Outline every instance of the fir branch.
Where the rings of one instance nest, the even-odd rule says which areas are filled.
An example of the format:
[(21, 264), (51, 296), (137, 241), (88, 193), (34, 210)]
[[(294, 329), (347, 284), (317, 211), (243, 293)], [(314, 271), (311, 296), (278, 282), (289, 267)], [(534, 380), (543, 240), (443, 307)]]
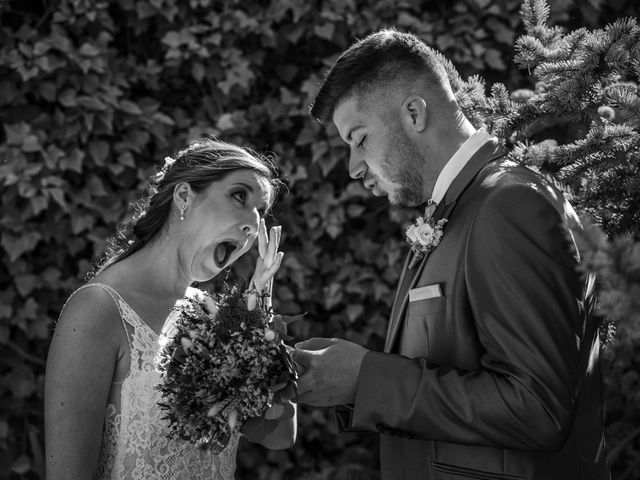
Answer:
[(566, 51), (562, 45), (554, 45), (552, 48), (546, 45), (538, 38), (532, 35), (524, 35), (517, 39), (515, 45), (516, 54), (514, 59), (516, 64), (519, 68), (531, 71), (535, 69), (539, 64), (545, 60), (561, 60), (567, 58)]
[(559, 146), (557, 156), (561, 160), (561, 164), (568, 167), (563, 171), (563, 176), (569, 177), (577, 175), (587, 168), (596, 168), (608, 161), (614, 160), (618, 162), (622, 156), (626, 157), (629, 151), (640, 148), (640, 134), (629, 126), (608, 124), (602, 125), (593, 122), (589, 131), (584, 139), (579, 139), (571, 143)]
[(604, 87), (603, 92), (603, 101), (607, 104), (615, 109), (615, 120), (619, 123), (626, 123), (636, 128), (640, 125), (640, 86), (631, 82), (619, 82)]
[(555, 163), (556, 161), (557, 142), (555, 140), (547, 139), (538, 143), (530, 144), (519, 142), (512, 151), (510, 157), (517, 162), (536, 167), (539, 167), (546, 163)]
[(522, 5), (520, 10), (520, 14), (523, 19), (523, 22), (527, 30), (531, 30), (537, 27), (545, 27), (550, 13), (550, 6), (543, 0), (525, 0)]
[(465, 83), (456, 68), (450, 60), (438, 51), (433, 51), (437, 59), (444, 68), (449, 80), (451, 86), (454, 93), (458, 91), (462, 86)]

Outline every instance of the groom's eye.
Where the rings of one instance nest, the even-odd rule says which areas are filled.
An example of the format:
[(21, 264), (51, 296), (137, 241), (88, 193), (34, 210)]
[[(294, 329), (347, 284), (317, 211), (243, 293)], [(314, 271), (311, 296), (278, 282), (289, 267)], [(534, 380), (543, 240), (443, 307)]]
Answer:
[(357, 145), (357, 148), (362, 148), (364, 146), (367, 135), (364, 135), (361, 140)]

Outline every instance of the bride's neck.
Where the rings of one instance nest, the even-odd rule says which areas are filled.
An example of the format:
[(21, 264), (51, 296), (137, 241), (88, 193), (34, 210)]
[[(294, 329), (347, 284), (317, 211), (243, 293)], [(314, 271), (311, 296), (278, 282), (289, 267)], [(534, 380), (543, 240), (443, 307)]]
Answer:
[(149, 294), (163, 298), (176, 300), (183, 297), (187, 289), (191, 282), (183, 276), (180, 268), (175, 250), (170, 250), (160, 242), (147, 245), (127, 258), (130, 264), (133, 275), (138, 276), (143, 281), (144, 288)]

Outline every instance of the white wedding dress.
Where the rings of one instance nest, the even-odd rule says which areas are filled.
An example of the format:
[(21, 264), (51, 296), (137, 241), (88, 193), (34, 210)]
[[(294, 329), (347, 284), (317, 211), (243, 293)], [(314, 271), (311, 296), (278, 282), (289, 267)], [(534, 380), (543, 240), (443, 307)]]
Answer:
[(97, 475), (97, 480), (188, 480), (233, 480), (236, 463), (236, 453), (239, 435), (233, 436), (225, 449), (217, 455), (176, 437), (170, 439), (168, 421), (163, 418), (165, 413), (158, 405), (162, 395), (154, 386), (161, 382), (161, 376), (156, 366), (160, 349), (168, 340), (175, 323), (174, 311), (168, 318), (159, 337), (122, 298), (112, 287), (93, 282), (80, 288), (101, 287), (109, 293), (118, 307), (124, 328), (127, 333), (130, 351), (130, 372), (121, 384), (113, 384), (112, 388), (121, 387), (119, 406), (112, 403), (107, 404)]

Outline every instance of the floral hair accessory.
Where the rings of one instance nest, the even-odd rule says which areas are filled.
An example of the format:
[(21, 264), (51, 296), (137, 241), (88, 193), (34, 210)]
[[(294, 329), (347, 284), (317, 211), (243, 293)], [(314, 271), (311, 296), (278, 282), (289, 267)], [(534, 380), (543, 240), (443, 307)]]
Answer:
[(169, 170), (176, 161), (176, 159), (169, 156), (165, 156), (164, 163), (160, 171), (155, 174), (154, 179), (155, 183), (158, 184), (164, 179)]
[(414, 255), (409, 264), (409, 269), (413, 269), (424, 257), (439, 244), (443, 235), (443, 228), (448, 220), (446, 218), (435, 221), (432, 216), (437, 205), (430, 199), (423, 215), (416, 218), (415, 223), (408, 227), (405, 233), (406, 239), (409, 244)]

